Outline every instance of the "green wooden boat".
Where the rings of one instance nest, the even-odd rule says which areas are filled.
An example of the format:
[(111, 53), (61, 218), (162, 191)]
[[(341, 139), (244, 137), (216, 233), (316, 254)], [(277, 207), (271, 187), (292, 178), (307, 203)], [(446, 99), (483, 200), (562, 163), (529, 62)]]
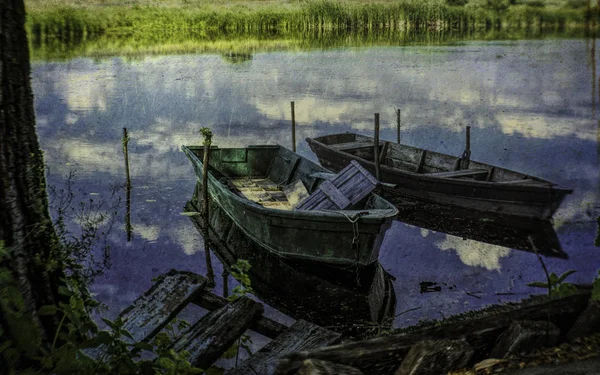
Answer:
[[(338, 266), (368, 266), (377, 260), (384, 235), (398, 211), (395, 206), (371, 192), (345, 209), (319, 208), (326, 206), (318, 205), (310, 209), (294, 209), (305, 201), (322, 193), (320, 186), (324, 181), (330, 191), (333, 185), (325, 177), (330, 171), (278, 144), (243, 148), (225, 148), (211, 147), (208, 175), (208, 191), (210, 196), (248, 237), (264, 248), (279, 256), (294, 259), (315, 261)], [(183, 150), (192, 162), (200, 182), (203, 168), (202, 158), (203, 146), (182, 146)], [(354, 178), (358, 184), (365, 179), (358, 174)], [(343, 189), (335, 191), (348, 193), (350, 184)], [(337, 200), (345, 198), (337, 196)]]
[[(276, 255), (262, 248), (242, 232), (224, 212), (216, 202), (209, 200), (209, 233), (212, 251), (228, 271), (233, 274), (232, 267), (240, 258), (248, 261), (251, 267), (247, 274), (250, 279), (253, 293), (262, 301), (296, 320), (303, 319), (349, 336), (362, 337), (378, 329), (390, 329), (395, 316), (396, 300), (392, 276), (385, 271), (379, 261), (359, 269), (333, 266), (315, 262), (287, 259)], [(192, 197), (185, 207), (184, 211), (200, 215), (190, 215), (190, 219), (200, 233), (206, 233), (206, 223), (203, 214), (201, 183), (198, 183)]]

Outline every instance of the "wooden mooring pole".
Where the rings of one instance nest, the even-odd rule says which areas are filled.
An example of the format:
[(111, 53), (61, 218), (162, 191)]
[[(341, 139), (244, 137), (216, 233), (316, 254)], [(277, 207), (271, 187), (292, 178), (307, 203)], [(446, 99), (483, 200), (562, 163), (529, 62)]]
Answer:
[(222, 271), (223, 291), (223, 297), (226, 298), (227, 298), (229, 294), (228, 291), (228, 279), (229, 273), (226, 269)]
[(126, 214), (125, 221), (127, 237), (127, 241), (130, 242), (132, 238), (131, 212), (131, 184), (129, 163), (128, 152), (128, 145), (129, 139), (128, 135), (127, 128), (123, 128), (122, 146), (123, 148), (125, 162), (126, 180)]
[(396, 111), (397, 117), (397, 143), (400, 144), (401, 142), (401, 109), (397, 109)]
[(213, 135), (209, 128), (202, 128), (200, 131), (204, 139), (202, 180), (202, 191), (203, 217), (205, 224), (203, 236), (204, 240), (205, 260), (207, 268), (207, 278), (213, 286), (215, 277), (212, 264), (210, 253), (209, 224), (210, 223), (209, 216), (208, 180), (208, 169), (210, 158), (210, 149)]
[(470, 132), (471, 126), (466, 126), (466, 131), (465, 150), (461, 158), (460, 169), (468, 169), (470, 161), (471, 151), (471, 134)]
[(373, 154), (375, 165), (376, 173), (376, 177), (379, 181), (381, 178), (380, 168), (379, 151), (379, 138), (380, 128), (379, 113), (375, 113), (374, 116), (375, 127), (374, 132), (374, 156)]
[(295, 104), (293, 100), (291, 103), (291, 108), (292, 128), (292, 149), (295, 153), (296, 151), (296, 132), (295, 113)]
[(466, 126), (466, 151), (470, 157), (471, 149), (471, 126)]

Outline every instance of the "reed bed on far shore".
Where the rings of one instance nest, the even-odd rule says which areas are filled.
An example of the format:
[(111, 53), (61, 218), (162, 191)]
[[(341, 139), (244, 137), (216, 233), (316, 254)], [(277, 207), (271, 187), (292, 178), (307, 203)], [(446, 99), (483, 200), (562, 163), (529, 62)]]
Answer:
[(204, 4), (204, 6), (187, 6), (175, 3), (159, 6), (149, 1), (133, 1), (134, 5), (115, 5), (110, 1), (94, 0), (85, 6), (75, 6), (72, 2), (51, 1), (57, 6), (42, 6), (35, 1), (28, 5), (27, 29), (31, 38), (38, 41), (49, 38), (64, 40), (83, 40), (109, 34), (115, 38), (141, 37), (145, 40), (167, 38), (208, 38), (246, 35), (250, 37), (273, 35), (283, 37), (298, 33), (315, 32), (380, 32), (386, 30), (396, 31), (437, 32), (444, 30), (461, 32), (496, 29), (528, 29), (532, 28), (560, 30), (589, 27), (590, 22), (597, 23), (598, 10), (569, 6), (542, 6), (525, 3), (505, 6), (510, 0), (470, 0), (465, 4), (459, 0), (405, 0), (390, 2), (332, 1), (328, 0), (281, 2), (246, 2), (234, 0), (217, 5), (190, 1), (192, 5)]

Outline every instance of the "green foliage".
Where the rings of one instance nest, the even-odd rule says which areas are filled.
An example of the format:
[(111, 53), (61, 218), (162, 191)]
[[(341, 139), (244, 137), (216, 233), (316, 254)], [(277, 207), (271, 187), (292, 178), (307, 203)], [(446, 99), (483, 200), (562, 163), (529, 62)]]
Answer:
[(203, 143), (205, 147), (210, 147), (212, 140), (213, 134), (210, 128), (204, 127), (200, 129), (200, 132), (204, 139)]
[(527, 284), (529, 286), (549, 289), (549, 298), (559, 298), (568, 296), (573, 294), (577, 292), (577, 288), (572, 284), (563, 282), (570, 275), (576, 272), (575, 270), (569, 270), (564, 273), (558, 277), (555, 273), (550, 273), (549, 278), (546, 282), (534, 282)]
[(446, 3), (451, 6), (462, 6), (466, 5), (469, 1), (467, 0), (446, 0)]
[(598, 274), (594, 280), (592, 284), (592, 287), (591, 300), (596, 301), (600, 301), (600, 271), (598, 271)]
[[(112, 225), (111, 214), (104, 214), (105, 206), (90, 200), (72, 208), (71, 174), (65, 189), (60, 191), (51, 190), (53, 210), (58, 213), (54, 224), (60, 241), (51, 245), (50, 259), (35, 258), (36, 262), (45, 265), (48, 270), (63, 268), (66, 276), (59, 280), (58, 293), (62, 297), (56, 305), (41, 306), (35, 314), (42, 319), (54, 319), (58, 327), (54, 336), (44, 340), (38, 322), (27, 309), (11, 266), (14, 256), (0, 240), (0, 310), (5, 327), (0, 327), (0, 372), (10, 374), (44, 373), (49, 374), (197, 374), (203, 371), (192, 366), (187, 359), (188, 353), (175, 351), (170, 348), (176, 332), (184, 329), (190, 325), (182, 321), (172, 323), (151, 343), (135, 342), (130, 332), (124, 329), (123, 321), (119, 318), (114, 321), (102, 319), (109, 329), (100, 331), (90, 317), (91, 312), (102, 310), (102, 305), (93, 299), (88, 289), (93, 277), (99, 274), (106, 265), (107, 247), (104, 241), (105, 259), (99, 265), (90, 255), (99, 243), (106, 239)], [(72, 235), (67, 229), (67, 214), (71, 214), (80, 225), (81, 232), (79, 236)], [(93, 348), (102, 353), (97, 359), (90, 358), (85, 352)], [(156, 360), (141, 359), (141, 354), (144, 350), (155, 354)]]
[(585, 8), (546, 7), (540, 8), (537, 2), (518, 4), (510, 0), (468, 0), (408, 0), (388, 2), (344, 2), (323, 0), (253, 6), (224, 4), (211, 4), (211, 6), (183, 7), (158, 6), (154, 4), (133, 7), (117, 6), (88, 7), (76, 6), (50, 7), (35, 7), (28, 10), (27, 29), (35, 46), (56, 38), (63, 45), (67, 42), (79, 44), (106, 36), (115, 44), (124, 45), (123, 40), (131, 41), (130, 45), (164, 45), (175, 40), (179, 42), (203, 40), (213, 42), (218, 38), (222, 40), (247, 39), (271, 40), (276, 36), (283, 40), (297, 39), (304, 40), (311, 34), (318, 34), (325, 39), (339, 34), (365, 33), (374, 34), (378, 32), (402, 31), (413, 35), (415, 31), (459, 31), (467, 33), (477, 30), (490, 30), (490, 22), (499, 20), (510, 29), (526, 29), (538, 22), (554, 30), (559, 25), (585, 25)]
[[(229, 301), (233, 301), (245, 295), (253, 292), (251, 285), (251, 281), (248, 273), (251, 268), (250, 263), (246, 260), (238, 259), (235, 264), (231, 266), (231, 274), (239, 283), (239, 285), (235, 286), (231, 293), (227, 298)], [(240, 348), (245, 350), (250, 355), (252, 354), (251, 350), (252, 340), (247, 334), (243, 334), (223, 355), (223, 358), (229, 359), (236, 358), (236, 367), (237, 365)]]
[(251, 281), (248, 273), (251, 267), (250, 263), (247, 261), (242, 259), (238, 259), (236, 263), (231, 268), (231, 274), (239, 283), (239, 285), (235, 286), (231, 295), (227, 297), (229, 301), (233, 301), (245, 295), (253, 292), (251, 285)]

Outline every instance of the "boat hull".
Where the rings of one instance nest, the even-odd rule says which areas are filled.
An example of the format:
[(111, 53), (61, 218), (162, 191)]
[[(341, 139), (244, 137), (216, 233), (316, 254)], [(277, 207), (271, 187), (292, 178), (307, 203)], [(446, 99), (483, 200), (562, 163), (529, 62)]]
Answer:
[[(445, 178), (437, 178), (384, 165), (380, 165), (381, 180), (394, 186), (384, 187), (384, 198), (408, 197), (450, 206), (458, 206), (479, 211), (544, 220), (550, 219), (570, 190), (544, 186), (501, 185), (497, 183), (491, 182)], [(307, 141), (323, 166), (336, 172), (340, 170), (353, 160), (358, 162), (371, 173), (375, 173), (375, 163), (365, 159), (336, 149), (313, 139), (308, 138)]]
[[(341, 266), (367, 266), (377, 261), (381, 245), (385, 234), (397, 212), (396, 207), (377, 196), (373, 196), (375, 200), (380, 200), (382, 206), (389, 205), (385, 210), (378, 210), (377, 214), (366, 214), (357, 221), (359, 235), (354, 239), (354, 226), (346, 215), (351, 216), (361, 211), (312, 211), (268, 209), (235, 194), (220, 182), (209, 169), (208, 178), (208, 188), (210, 199), (218, 203), (220, 207), (246, 235), (262, 247), (281, 257), (319, 262)], [(184, 147), (184, 151), (192, 161), (201, 187), (202, 163), (199, 158), (199, 151)], [(308, 173), (317, 170), (323, 172), (327, 171), (302, 157), (295, 173)], [(248, 149), (247, 159), (251, 161), (253, 151), (261, 152), (260, 146)], [(219, 159), (218, 150), (210, 151)], [(289, 150), (283, 149), (277, 152), (288, 152), (292, 154)]]
[[(212, 250), (227, 270), (231, 271), (231, 267), (240, 259), (248, 261), (251, 267), (248, 273), (254, 293), (263, 301), (295, 319), (304, 319), (323, 326), (334, 326), (337, 331), (356, 337), (366, 333), (374, 326), (364, 322), (373, 322), (384, 327), (391, 326), (395, 311), (396, 298), (390, 275), (376, 262), (371, 266), (361, 268), (358, 272), (353, 268), (344, 269), (337, 267), (316, 265), (312, 262), (307, 262), (284, 259), (273, 254), (260, 246), (245, 234), (224, 212), (217, 203), (211, 200), (209, 204), (209, 232)], [(200, 188), (197, 188), (192, 200), (186, 204), (186, 212), (194, 211), (201, 212)], [(202, 214), (189, 217), (202, 234), (206, 228)]]

